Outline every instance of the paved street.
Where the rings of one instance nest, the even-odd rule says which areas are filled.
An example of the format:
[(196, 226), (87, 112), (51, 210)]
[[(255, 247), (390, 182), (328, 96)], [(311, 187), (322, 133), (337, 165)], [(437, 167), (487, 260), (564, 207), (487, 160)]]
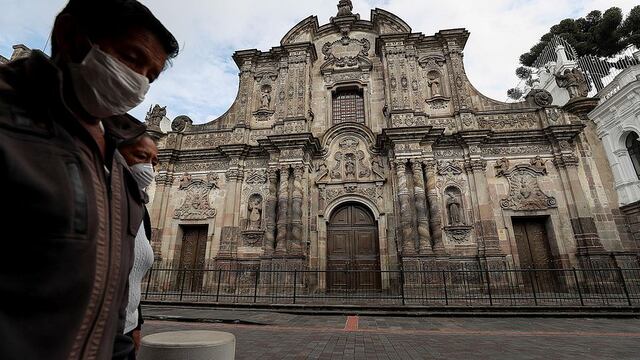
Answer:
[(150, 320), (145, 322), (144, 333), (149, 334), (158, 332), (190, 329), (227, 331), (237, 335), (237, 359), (488, 359), (638, 359), (640, 352), (640, 320), (627, 318), (612, 319), (600, 318), (496, 318), (468, 317), (446, 318), (355, 316), (322, 316), (283, 314), (262, 311), (202, 310), (190, 310), (186, 311), (150, 308), (144, 313), (150, 316), (165, 314), (192, 320), (197, 318), (218, 323), (185, 322)]

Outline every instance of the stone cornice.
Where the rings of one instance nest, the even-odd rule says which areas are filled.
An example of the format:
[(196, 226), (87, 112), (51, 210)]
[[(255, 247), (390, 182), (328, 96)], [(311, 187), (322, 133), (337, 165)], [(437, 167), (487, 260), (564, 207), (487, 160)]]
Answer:
[(277, 135), (266, 136), (268, 137), (265, 139), (258, 139), (259, 146), (260, 146), (269, 152), (276, 152), (285, 149), (303, 149), (307, 152), (313, 154), (319, 153), (321, 148), (320, 145), (320, 141), (310, 133), (301, 133), (299, 134)]

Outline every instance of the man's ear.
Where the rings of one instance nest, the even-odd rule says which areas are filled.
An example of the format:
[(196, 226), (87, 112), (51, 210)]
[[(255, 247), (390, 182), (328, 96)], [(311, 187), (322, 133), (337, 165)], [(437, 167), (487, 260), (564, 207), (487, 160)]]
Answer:
[(83, 30), (75, 18), (70, 14), (60, 14), (55, 21), (52, 33), (52, 38), (55, 43), (57, 51), (55, 60), (60, 60), (68, 62), (80, 63), (89, 51), (91, 46), (88, 36)]

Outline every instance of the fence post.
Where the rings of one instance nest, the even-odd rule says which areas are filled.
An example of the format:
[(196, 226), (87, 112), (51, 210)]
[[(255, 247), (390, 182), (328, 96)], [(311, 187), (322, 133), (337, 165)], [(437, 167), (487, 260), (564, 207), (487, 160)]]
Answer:
[(405, 288), (404, 290), (405, 281), (404, 270), (402, 266), (400, 268), (400, 273), (401, 285), (400, 283), (401, 289), (401, 296), (402, 304), (404, 307), (405, 303)]
[(584, 302), (583, 298), (582, 293), (578, 279), (577, 274), (575, 267), (572, 267), (572, 271), (574, 276), (574, 280), (576, 283), (577, 290), (579, 295), (581, 306), (584, 306)]
[(534, 269), (527, 269), (524, 271), (527, 271), (529, 279), (531, 284), (532, 294), (534, 298), (534, 303), (537, 307), (538, 303), (536, 288), (537, 282), (534, 281), (534, 276), (532, 276), (531, 271), (538, 271)]
[(149, 299), (148, 298), (149, 289), (152, 277), (154, 267), (152, 266), (149, 270), (148, 276), (148, 280), (145, 292), (145, 300)]
[(257, 269), (256, 270), (255, 280), (254, 287), (254, 297), (253, 302), (256, 303), (257, 301), (257, 293), (258, 285), (259, 271), (261, 270)]
[(297, 269), (294, 269), (293, 286), (293, 304), (296, 304), (296, 297), (297, 289), (296, 285), (297, 281)]
[(491, 290), (491, 286), (490, 273), (487, 264), (487, 268), (485, 269), (486, 273), (487, 283), (488, 294), (489, 298), (490, 306), (493, 306), (492, 295)]
[(445, 300), (445, 304), (448, 305), (449, 305), (448, 299), (448, 295), (446, 279), (446, 274), (444, 268), (442, 271), (442, 277), (444, 289)]
[(623, 289), (629, 306), (632, 306), (632, 304), (628, 290), (624, 276), (622, 270), (617, 262), (616, 263), (616, 268), (619, 276), (622, 282)]
[(221, 284), (222, 270), (223, 269), (218, 269), (218, 279), (217, 284), (216, 299), (216, 303), (219, 302), (219, 296)]
[(182, 271), (181, 284), (181, 288), (180, 292), (179, 301), (182, 301), (183, 297), (184, 288), (184, 284), (186, 276), (186, 269), (182, 269), (179, 271)]

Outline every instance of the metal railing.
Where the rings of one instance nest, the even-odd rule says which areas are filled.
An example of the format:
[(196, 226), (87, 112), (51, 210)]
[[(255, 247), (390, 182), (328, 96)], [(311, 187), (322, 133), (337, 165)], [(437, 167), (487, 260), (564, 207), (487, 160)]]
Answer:
[(640, 305), (640, 269), (601, 268), (597, 269), (515, 269), (493, 270), (394, 270), (390, 271), (346, 270), (319, 271), (313, 270), (261, 270), (257, 268), (236, 270), (222, 269), (183, 269), (154, 267), (148, 273), (143, 283), (143, 300), (149, 302), (232, 304), (265, 304), (356, 305), (377, 307), (410, 305), (441, 307), (445, 306), (560, 307), (580, 307), (584, 306), (627, 307)]

